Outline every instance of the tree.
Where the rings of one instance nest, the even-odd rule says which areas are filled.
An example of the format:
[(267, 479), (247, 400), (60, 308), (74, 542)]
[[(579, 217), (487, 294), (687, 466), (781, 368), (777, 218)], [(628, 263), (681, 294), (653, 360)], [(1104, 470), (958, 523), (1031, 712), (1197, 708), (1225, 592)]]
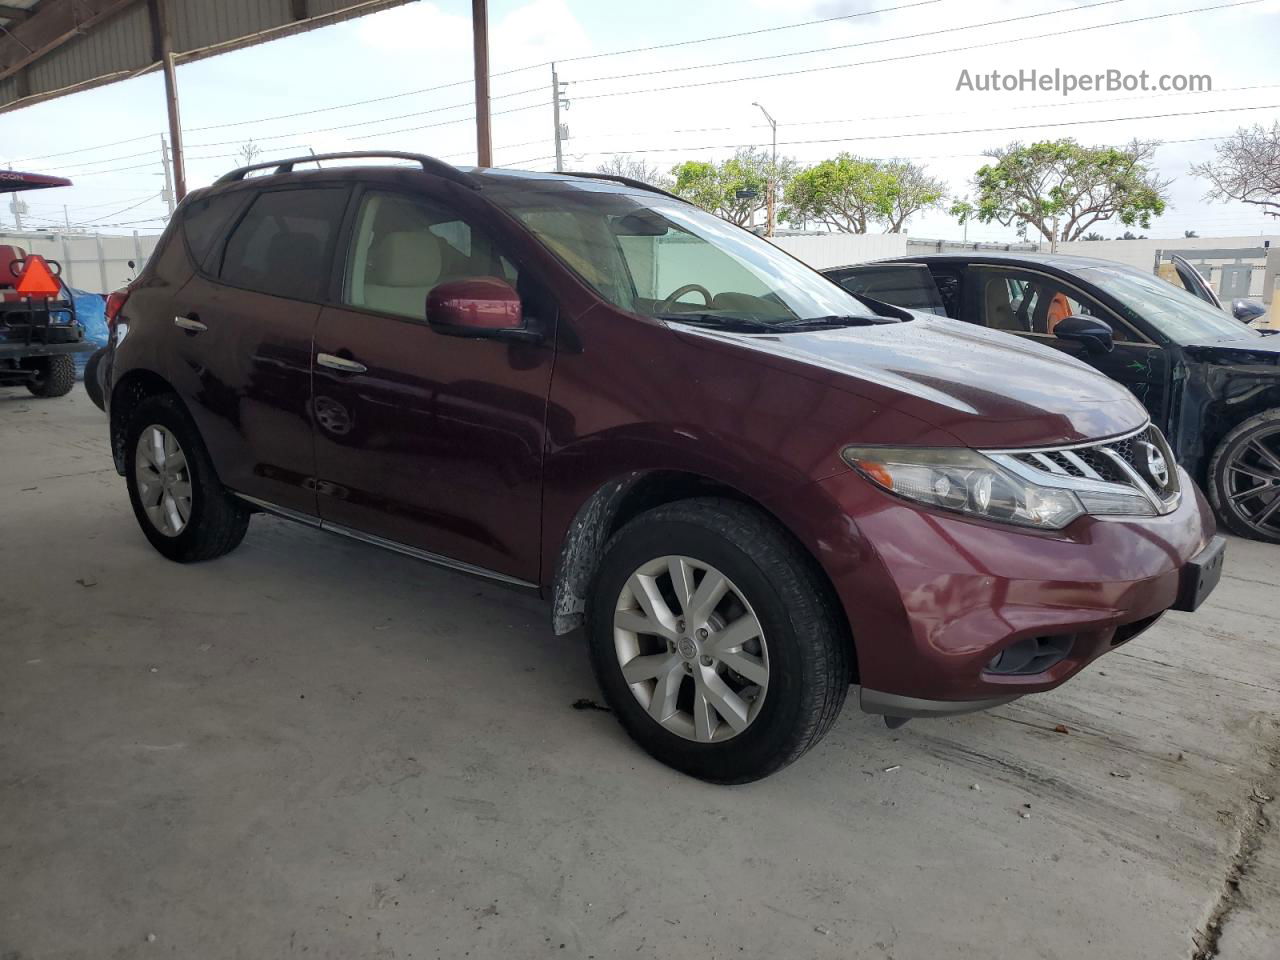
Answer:
[(975, 178), (977, 204), (957, 203), (950, 210), (962, 223), (970, 219), (1016, 227), (1022, 238), (1031, 227), (1052, 243), (1077, 240), (1094, 224), (1115, 218), (1127, 226), (1150, 227), (1151, 218), (1165, 212), (1169, 180), (1162, 180), (1150, 167), (1158, 143), (1135, 140), (1125, 148), (1082, 146), (1072, 139), (1026, 144), (1018, 142), (986, 153), (994, 162), (979, 169)]
[(1194, 230), (1184, 230), (1184, 238), (1198, 238), (1198, 233)]
[(1080, 238), (1084, 241), (1102, 241), (1106, 239), (1103, 235), (1095, 231), (1092, 231)]
[(626, 154), (614, 154), (597, 166), (597, 171), (601, 173), (625, 177), (643, 182), (664, 189), (671, 189), (672, 180), (658, 168), (641, 159), (634, 158)]
[(1276, 120), (1269, 130), (1258, 124), (1251, 129), (1239, 128), (1234, 135), (1216, 146), (1216, 160), (1191, 166), (1191, 173), (1209, 180), (1212, 186), (1204, 199), (1225, 201), (1234, 200), (1260, 207), (1265, 214), (1280, 218), (1280, 120)]
[(947, 182), (929, 175), (925, 168), (907, 161), (895, 161), (881, 166), (893, 179), (892, 194), (892, 205), (887, 219), (888, 233), (901, 233), (910, 217), (923, 210), (938, 208), (943, 205), (947, 192)]
[(261, 153), (260, 147), (251, 140), (249, 140), (240, 146), (237, 151), (237, 155), (241, 158), (242, 165), (247, 166), (253, 164)]
[(673, 192), (703, 208), (737, 225), (746, 225), (766, 204), (768, 183), (772, 180), (782, 189), (794, 174), (797, 164), (791, 158), (779, 158), (776, 168), (768, 154), (755, 148), (737, 150), (734, 156), (718, 164), (705, 161), (686, 161), (672, 168), (671, 173), (674, 179)]
[(1137, 235), (1129, 231), (1125, 231), (1125, 232), (1120, 239), (1126, 240), (1147, 239), (1147, 235)]
[(789, 223), (798, 224), (811, 220), (821, 223), (833, 230), (846, 233), (867, 233), (871, 223), (892, 218), (894, 210), (893, 177), (879, 164), (843, 152), (832, 159), (823, 161), (796, 174), (787, 189), (780, 218)]

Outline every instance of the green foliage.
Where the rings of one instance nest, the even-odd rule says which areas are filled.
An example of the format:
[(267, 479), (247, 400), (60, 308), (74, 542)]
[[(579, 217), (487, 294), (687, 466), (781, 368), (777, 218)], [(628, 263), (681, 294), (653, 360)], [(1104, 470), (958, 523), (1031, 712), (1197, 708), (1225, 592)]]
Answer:
[(780, 219), (795, 225), (815, 220), (838, 232), (867, 233), (872, 224), (884, 225), (886, 232), (901, 232), (909, 217), (924, 209), (942, 206), (946, 191), (946, 183), (928, 176), (924, 168), (907, 162), (888, 162), (863, 159), (844, 153), (795, 174), (787, 191)]
[(1165, 211), (1169, 181), (1161, 180), (1149, 166), (1158, 143), (1134, 141), (1127, 147), (1086, 147), (1070, 139), (1024, 145), (1017, 142), (987, 154), (995, 161), (980, 168), (974, 180), (978, 202), (952, 205), (951, 213), (963, 223), (970, 219), (1016, 227), (1021, 237), (1032, 227), (1047, 240), (1078, 240), (1096, 223), (1117, 219), (1126, 226), (1150, 227), (1151, 219)]
[[(766, 207), (769, 184), (774, 182), (781, 191), (794, 173), (797, 164), (790, 158), (779, 158), (776, 168), (769, 154), (755, 148), (739, 149), (733, 156), (719, 164), (703, 161), (685, 161), (670, 169), (674, 181), (672, 192), (738, 225), (750, 223), (752, 215)], [(738, 192), (754, 191), (754, 196), (738, 197)]]

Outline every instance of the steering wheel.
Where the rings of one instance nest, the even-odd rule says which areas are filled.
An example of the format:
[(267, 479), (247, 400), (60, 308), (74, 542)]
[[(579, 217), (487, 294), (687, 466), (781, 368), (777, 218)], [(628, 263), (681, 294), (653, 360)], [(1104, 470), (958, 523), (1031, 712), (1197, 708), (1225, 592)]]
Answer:
[(709, 307), (713, 301), (713, 295), (702, 285), (695, 283), (688, 283), (677, 288), (659, 304), (658, 312), (665, 313), (669, 311), (680, 297), (691, 292), (698, 292), (704, 297), (705, 305)]

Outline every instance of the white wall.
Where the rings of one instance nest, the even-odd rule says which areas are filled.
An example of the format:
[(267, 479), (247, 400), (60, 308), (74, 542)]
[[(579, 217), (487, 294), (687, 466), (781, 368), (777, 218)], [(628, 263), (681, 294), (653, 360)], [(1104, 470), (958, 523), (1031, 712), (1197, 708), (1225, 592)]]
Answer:
[[(1091, 257), (1123, 263), (1147, 272), (1153, 272), (1155, 268), (1155, 254), (1157, 250), (1170, 251), (1221, 249), (1249, 249), (1262, 247), (1269, 240), (1273, 249), (1280, 246), (1280, 234), (1267, 236), (1173, 238), (1133, 240), (1079, 241), (1060, 244), (1058, 249), (1061, 254)], [(1263, 291), (1263, 270), (1253, 270), (1251, 296), (1260, 296)], [(1214, 270), (1211, 278), (1208, 271), (1202, 269), (1216, 290), (1218, 286), (1218, 271)]]
[(19, 247), (30, 253), (37, 253), (62, 265), (62, 279), (70, 286), (95, 293), (108, 293), (125, 285), (135, 272), (127, 264), (132, 259), (139, 270), (156, 246), (158, 234), (111, 235), (69, 234), (0, 231), (0, 244)]
[(905, 234), (847, 234), (834, 233), (818, 235), (774, 236), (772, 242), (816, 269), (820, 269), (906, 255), (908, 238)]

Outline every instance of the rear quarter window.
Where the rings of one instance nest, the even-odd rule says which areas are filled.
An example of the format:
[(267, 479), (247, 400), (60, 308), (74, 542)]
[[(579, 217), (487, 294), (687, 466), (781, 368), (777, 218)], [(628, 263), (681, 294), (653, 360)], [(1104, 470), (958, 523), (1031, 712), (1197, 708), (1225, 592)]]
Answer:
[(225, 193), (196, 198), (186, 204), (182, 221), (183, 233), (189, 253), (197, 267), (203, 267), (221, 234), (239, 207), (243, 197), (242, 193)]

